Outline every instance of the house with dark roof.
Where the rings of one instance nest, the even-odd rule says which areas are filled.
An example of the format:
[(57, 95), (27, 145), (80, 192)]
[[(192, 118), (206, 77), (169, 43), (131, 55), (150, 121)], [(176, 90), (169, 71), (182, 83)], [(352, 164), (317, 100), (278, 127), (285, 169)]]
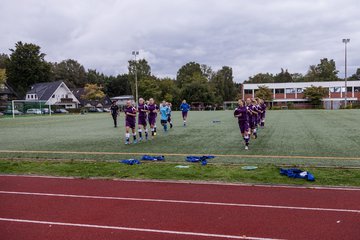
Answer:
[(63, 81), (58, 81), (54, 82), (39, 83), (32, 85), (30, 90), (26, 94), (26, 99), (24, 100), (31, 101), (35, 101), (37, 100), (46, 101), (45, 105), (50, 105), (57, 106), (60, 108), (77, 108), (80, 102), (71, 91)]
[(19, 98), (16, 92), (5, 82), (4, 83), (0, 83), (0, 111), (6, 110), (9, 101), (15, 100)]
[(82, 97), (84, 94), (85, 96), (85, 88), (75, 88), (77, 89), (73, 89), (72, 92), (80, 102), (80, 106), (83, 107), (93, 108), (91, 107), (100, 108), (107, 108), (111, 106), (111, 100), (109, 96), (107, 95), (103, 96), (105, 97), (99, 100), (87, 100)]

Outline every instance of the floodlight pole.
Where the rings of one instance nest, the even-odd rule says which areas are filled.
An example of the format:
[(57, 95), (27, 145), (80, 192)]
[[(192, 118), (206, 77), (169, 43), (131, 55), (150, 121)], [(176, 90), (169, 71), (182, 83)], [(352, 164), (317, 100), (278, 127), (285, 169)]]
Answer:
[(132, 51), (132, 55), (134, 55), (135, 62), (134, 67), (135, 65), (135, 103), (138, 108), (138, 88), (137, 73), (137, 60), (136, 58), (138, 54), (139, 56), (139, 51)]
[(350, 39), (342, 39), (342, 41), (345, 45), (345, 109), (347, 106), (347, 43), (351, 42), (350, 41)]

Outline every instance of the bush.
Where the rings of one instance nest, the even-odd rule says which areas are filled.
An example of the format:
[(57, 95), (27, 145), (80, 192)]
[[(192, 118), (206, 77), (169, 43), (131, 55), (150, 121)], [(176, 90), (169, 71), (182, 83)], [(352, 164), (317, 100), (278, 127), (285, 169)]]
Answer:
[(76, 113), (80, 113), (81, 109), (79, 108), (75, 108), (73, 109), (65, 109), (70, 112), (68, 113), (74, 113), (72, 114)]
[(294, 103), (292, 102), (288, 102), (287, 105), (288, 109), (294, 109)]

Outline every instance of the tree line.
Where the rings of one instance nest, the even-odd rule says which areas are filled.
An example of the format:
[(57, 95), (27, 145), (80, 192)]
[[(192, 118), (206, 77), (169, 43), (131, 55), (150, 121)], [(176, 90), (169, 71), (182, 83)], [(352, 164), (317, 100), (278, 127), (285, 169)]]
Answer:
[(183, 99), (187, 99), (190, 102), (201, 102), (207, 104), (221, 103), (225, 101), (235, 100), (240, 93), (239, 84), (234, 83), (232, 68), (227, 66), (222, 67), (219, 71), (213, 71), (210, 66), (194, 62), (190, 62), (181, 67), (178, 71), (175, 79), (169, 78), (159, 78), (152, 74), (150, 65), (145, 58), (137, 61), (132, 60), (128, 61), (128, 72), (114, 76), (98, 72), (95, 68), (86, 70), (79, 62), (73, 59), (67, 59), (58, 63), (48, 62), (45, 58), (46, 54), (41, 52), (40, 46), (30, 43), (17, 42), (14, 49), (10, 49), (10, 55), (4, 54), (0, 54), (0, 69), (3, 69), (6, 75), (7, 83), (23, 98), (31, 85), (36, 83), (56, 81), (61, 80), (65, 82), (69, 88), (82, 88), (88, 86), (92, 87), (97, 86), (110, 97), (125, 95), (135, 95), (135, 71), (137, 75), (138, 83), (139, 96), (148, 99), (152, 97), (158, 101), (165, 100), (171, 102), (179, 102)]

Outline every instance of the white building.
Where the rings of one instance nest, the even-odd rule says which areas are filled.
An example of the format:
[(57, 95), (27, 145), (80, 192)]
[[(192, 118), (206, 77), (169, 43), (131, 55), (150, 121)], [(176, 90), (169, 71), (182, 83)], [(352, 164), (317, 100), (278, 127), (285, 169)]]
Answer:
[(25, 100), (32, 101), (41, 100), (46, 101), (45, 105), (52, 105), (59, 106), (63, 108), (78, 108), (79, 101), (70, 90), (63, 81), (55, 81), (57, 82), (52, 82), (38, 83), (31, 86), (31, 90), (27, 92)]
[(305, 88), (313, 86), (319, 87), (320, 86), (328, 89), (328, 94), (323, 100), (325, 108), (330, 109), (337, 109), (342, 105), (345, 100), (345, 94), (349, 103), (354, 102), (360, 101), (360, 81), (347, 81), (347, 88), (345, 93), (345, 82), (343, 81), (330, 81), (328, 82), (299, 82), (277, 83), (269, 83), (247, 84), (243, 84), (243, 99), (255, 97), (256, 93), (260, 86), (266, 86), (271, 90), (273, 94), (273, 98), (272, 103), (275, 105), (285, 105), (290, 102), (301, 107), (306, 107), (308, 100), (304, 98), (303, 92)]

